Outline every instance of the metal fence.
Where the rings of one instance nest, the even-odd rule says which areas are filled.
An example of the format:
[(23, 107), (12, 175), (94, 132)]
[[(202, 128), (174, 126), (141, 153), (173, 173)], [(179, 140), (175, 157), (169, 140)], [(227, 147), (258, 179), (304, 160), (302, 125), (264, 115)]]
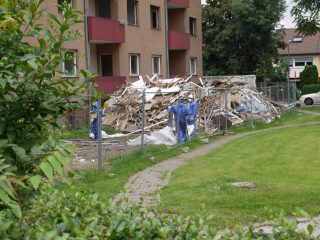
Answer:
[[(117, 112), (111, 109), (104, 110), (103, 107), (104, 100), (97, 101), (98, 140), (93, 140), (89, 138), (90, 129), (89, 126), (90, 119), (89, 112), (93, 105), (88, 102), (84, 108), (68, 114), (69, 118), (72, 120), (70, 126), (75, 132), (80, 131), (85, 132), (85, 136), (80, 139), (68, 139), (79, 148), (76, 161), (74, 164), (74, 168), (96, 168), (101, 169), (107, 167), (108, 163), (107, 159), (116, 155), (121, 155), (133, 150), (140, 151), (141, 154), (148, 158), (148, 154), (145, 147), (146, 141), (150, 140), (150, 133), (168, 126), (174, 127), (173, 121), (168, 112), (168, 107), (186, 101), (186, 96), (191, 92), (197, 101), (198, 111), (196, 132), (200, 135), (204, 133), (209, 135), (216, 134), (224, 134), (229, 132), (231, 125), (241, 119), (232, 111), (240, 106), (233, 106), (230, 88), (197, 88), (187, 89), (179, 88), (176, 92), (164, 93), (154, 92), (149, 89), (136, 93), (130, 93), (114, 94), (109, 97), (112, 99), (119, 99), (122, 103), (117, 106)], [(260, 92), (273, 101), (275, 105), (288, 107), (294, 105), (296, 101), (296, 85), (292, 84), (288, 85), (279, 83), (266, 85), (260, 84), (257, 87)], [(253, 128), (256, 120), (253, 118), (254, 108), (252, 102), (247, 102), (247, 120)], [(168, 151), (179, 146), (177, 137), (175, 144), (162, 150)], [(121, 136), (113, 136), (109, 129), (115, 129), (116, 132), (125, 134)], [(112, 136), (101, 136), (102, 129)], [(133, 146), (128, 143), (133, 140), (139, 144)], [(185, 96), (181, 98), (178, 96)]]
[(289, 83), (291, 84), (283, 83), (259, 83), (256, 88), (276, 104), (286, 107), (294, 106), (296, 104), (297, 98), (297, 87), (295, 83)]
[[(186, 96), (191, 93), (197, 101), (198, 112), (196, 133), (200, 135), (204, 133), (211, 134), (222, 134), (227, 133), (231, 125), (227, 115), (231, 107), (230, 96), (230, 89), (219, 88), (198, 90), (180, 88), (176, 92), (164, 93), (159, 95), (159, 92), (153, 92), (149, 90), (132, 94), (126, 93), (119, 95), (114, 94), (110, 96), (110, 99), (120, 98), (126, 105), (117, 106), (117, 118), (114, 117), (115, 112), (110, 109), (104, 111), (103, 106), (104, 100), (97, 101), (98, 140), (89, 138), (90, 131), (90, 115), (89, 113), (93, 103), (87, 102), (85, 106), (81, 109), (68, 113), (69, 131), (75, 133), (66, 140), (76, 145), (79, 149), (73, 167), (79, 169), (93, 168), (104, 169), (109, 163), (105, 160), (111, 157), (127, 153), (128, 151), (135, 150), (148, 157), (148, 153), (145, 150), (146, 141), (150, 139), (150, 134), (154, 131), (159, 130), (170, 125), (176, 134), (175, 144), (167, 147), (159, 153), (179, 147), (176, 127), (174, 121), (168, 112), (168, 106), (172, 106), (181, 102), (186, 103)], [(138, 141), (139, 145), (132, 146), (128, 143), (133, 140)], [(150, 100), (156, 93), (159, 99), (153, 100), (150, 104)], [(102, 136), (101, 130), (109, 133), (109, 136)], [(123, 133), (123, 135), (114, 137), (114, 133)], [(83, 132), (79, 138), (77, 132)], [(116, 131), (110, 132), (111, 128)], [(185, 96), (180, 98), (179, 96)]]

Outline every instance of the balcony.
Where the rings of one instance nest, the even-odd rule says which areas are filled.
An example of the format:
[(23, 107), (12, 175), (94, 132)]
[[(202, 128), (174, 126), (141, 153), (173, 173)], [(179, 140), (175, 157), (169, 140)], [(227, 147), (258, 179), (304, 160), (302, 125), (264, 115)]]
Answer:
[(99, 76), (95, 78), (96, 86), (97, 91), (103, 93), (112, 93), (116, 91), (122, 87), (125, 83), (126, 81), (126, 77), (120, 76), (111, 76), (109, 77)]
[(168, 0), (168, 8), (171, 9), (184, 8), (188, 8), (189, 6), (189, 0)]
[(92, 43), (121, 43), (125, 42), (125, 28), (124, 24), (121, 24), (120, 22), (105, 18), (95, 17), (88, 17), (88, 34), (89, 42)]
[(186, 33), (179, 32), (173, 31), (169, 31), (168, 36), (168, 42), (169, 50), (186, 50), (190, 49), (190, 34)]

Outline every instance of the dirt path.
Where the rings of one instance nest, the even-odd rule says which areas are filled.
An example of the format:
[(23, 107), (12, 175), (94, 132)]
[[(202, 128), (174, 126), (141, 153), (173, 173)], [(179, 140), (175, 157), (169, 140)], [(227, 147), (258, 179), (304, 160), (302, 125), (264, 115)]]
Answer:
[(307, 114), (316, 116), (320, 116), (320, 112), (306, 110), (300, 109), (298, 109), (299, 112)]
[[(184, 153), (178, 156), (159, 163), (147, 168), (131, 177), (127, 183), (125, 187), (127, 191), (126, 196), (127, 194), (128, 199), (135, 202), (142, 200), (144, 204), (149, 205), (156, 205), (160, 200), (159, 190), (164, 186), (166, 186), (169, 182), (173, 171), (180, 167), (188, 160), (196, 158), (204, 155), (234, 140), (259, 133), (273, 131), (279, 129), (287, 128), (292, 127), (299, 127), (309, 125), (313, 125), (320, 124), (320, 122), (311, 122), (308, 123), (293, 125), (284, 126), (255, 131), (242, 133), (234, 135), (224, 136), (218, 139), (213, 142), (203, 146), (193, 151), (188, 153)], [(114, 200), (118, 201), (124, 198), (124, 194), (121, 193), (116, 196)]]

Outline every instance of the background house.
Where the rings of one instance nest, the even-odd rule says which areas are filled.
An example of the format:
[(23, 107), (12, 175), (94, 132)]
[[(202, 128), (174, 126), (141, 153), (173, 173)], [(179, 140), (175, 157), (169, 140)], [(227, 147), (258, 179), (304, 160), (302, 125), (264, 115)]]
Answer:
[(317, 65), (319, 73), (320, 71), (320, 33), (315, 34), (317, 35), (307, 37), (299, 34), (296, 29), (285, 29), (285, 42), (289, 45), (284, 49), (279, 49), (279, 53), (282, 58), (287, 59), (289, 58), (290, 70), (290, 79), (300, 79), (300, 74), (304, 69), (306, 65)]

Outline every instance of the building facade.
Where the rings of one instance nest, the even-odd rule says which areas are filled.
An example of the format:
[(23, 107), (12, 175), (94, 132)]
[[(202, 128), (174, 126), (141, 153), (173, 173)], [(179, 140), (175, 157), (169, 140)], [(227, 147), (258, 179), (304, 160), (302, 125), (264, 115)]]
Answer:
[[(139, 75), (150, 76), (157, 74), (164, 78), (189, 75), (202, 76), (202, 40), (201, 17), (201, 0), (68, 0), (72, 7), (84, 12), (84, 23), (73, 26), (83, 32), (83, 38), (78, 41), (67, 43), (65, 47), (73, 60), (62, 64), (62, 70), (67, 77), (77, 77), (78, 69), (86, 68), (97, 74), (96, 80), (98, 89), (103, 92), (112, 92), (128, 81), (136, 80)], [(60, 14), (56, 4), (64, 0), (46, 0), (44, 5), (52, 14)]]
[(290, 79), (300, 79), (300, 73), (304, 70), (305, 66), (310, 65), (316, 65), (320, 73), (320, 32), (313, 36), (304, 36), (299, 34), (296, 29), (285, 29), (285, 41), (288, 46), (284, 49), (279, 49), (279, 53), (282, 58), (289, 60), (290, 70)]

